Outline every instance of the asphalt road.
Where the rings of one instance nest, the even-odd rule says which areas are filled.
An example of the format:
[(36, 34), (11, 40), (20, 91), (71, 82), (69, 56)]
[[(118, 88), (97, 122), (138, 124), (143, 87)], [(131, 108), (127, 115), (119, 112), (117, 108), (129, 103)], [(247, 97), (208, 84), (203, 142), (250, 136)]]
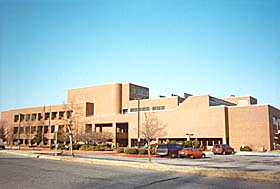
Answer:
[[(198, 159), (180, 158), (153, 158), (152, 161), (157, 163), (170, 165), (185, 166), (191, 166), (209, 168), (219, 168), (232, 170), (245, 171), (253, 171), (275, 173), (280, 174), (280, 157), (272, 157), (250, 156), (224, 155), (212, 155), (208, 154), (206, 158), (202, 159), (202, 158)], [(146, 162), (149, 160), (146, 158), (130, 158), (122, 157), (107, 155), (103, 155), (97, 154), (99, 155), (75, 155), (78, 157), (88, 158), (101, 159), (114, 160), (123, 161), (142, 162)]]
[(213, 188), (217, 189), (222, 188), (248, 188), (260, 189), (279, 188), (279, 185), (267, 183), (249, 182), (245, 181), (206, 177), (201, 177), (175, 173), (171, 172), (162, 172), (124, 167), (102, 166), (78, 163), (42, 159), (30, 158), (2, 153), (0, 151), (0, 189), (50, 189), (61, 189), (65, 188), (69, 189), (98, 188), (111, 189), (109, 188), (124, 189), (149, 188), (157, 189), (172, 188), (188, 188), (192, 189), (203, 188)]

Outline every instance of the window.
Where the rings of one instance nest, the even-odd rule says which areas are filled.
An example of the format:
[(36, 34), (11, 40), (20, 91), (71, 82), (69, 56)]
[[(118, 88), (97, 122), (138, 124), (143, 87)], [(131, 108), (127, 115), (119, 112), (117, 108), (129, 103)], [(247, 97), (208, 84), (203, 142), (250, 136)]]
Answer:
[(30, 132), (30, 127), (26, 127), (25, 130), (25, 134), (29, 134)]
[[(151, 109), (148, 107), (143, 107), (139, 108), (139, 111), (148, 111)], [(130, 112), (137, 112), (138, 110), (138, 108), (132, 108), (131, 107)]]
[(59, 120), (61, 120), (64, 116), (64, 111), (60, 112), (59, 113)]
[(45, 120), (48, 120), (50, 117), (50, 113), (48, 112), (49, 113), (45, 113)]
[(16, 134), (18, 133), (18, 127), (14, 127), (13, 133)]
[(20, 114), (20, 121), (23, 121), (25, 116), (22, 114)]
[(32, 114), (31, 120), (33, 121), (36, 120), (37, 114)]
[(36, 126), (32, 126), (31, 129), (31, 133), (35, 133), (36, 129)]
[(54, 133), (55, 127), (55, 125), (51, 125), (51, 133)]
[(43, 117), (41, 113), (38, 113), (38, 120), (40, 121)]
[(94, 114), (94, 103), (91, 103), (87, 102), (86, 105), (86, 116), (88, 117), (89, 116), (93, 116)]
[(130, 93), (135, 94), (142, 96), (148, 97), (149, 95), (149, 91), (148, 90), (143, 88), (135, 87), (132, 86), (130, 89)]
[(44, 133), (48, 133), (48, 126), (44, 126)]
[(155, 106), (151, 108), (153, 109), (151, 110), (165, 110), (165, 106)]
[(57, 118), (57, 112), (52, 112), (51, 120), (52, 119), (53, 120)]
[(23, 134), (24, 132), (24, 127), (20, 127), (20, 134)]
[(128, 113), (128, 109), (123, 109), (122, 113), (123, 111), (123, 114), (127, 114)]
[(67, 111), (67, 118), (68, 120), (71, 116), (72, 118), (72, 112), (74, 111)]
[(138, 110), (138, 108), (132, 108), (131, 107), (130, 112), (137, 112)]
[(86, 124), (85, 127), (85, 132), (88, 133), (92, 132), (92, 124)]
[(17, 122), (19, 119), (19, 115), (14, 115), (14, 122)]
[(272, 117), (272, 124), (275, 125), (276, 125), (276, 117)]
[(30, 119), (30, 114), (26, 114), (26, 121), (29, 121)]

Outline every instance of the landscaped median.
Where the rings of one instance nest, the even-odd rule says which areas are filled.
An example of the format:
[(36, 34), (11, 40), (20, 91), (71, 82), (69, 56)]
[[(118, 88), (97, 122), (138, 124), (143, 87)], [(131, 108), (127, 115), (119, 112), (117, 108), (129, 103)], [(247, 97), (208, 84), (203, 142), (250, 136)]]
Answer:
[(280, 173), (258, 172), (240, 171), (234, 170), (215, 168), (205, 168), (189, 166), (181, 166), (161, 164), (152, 162), (153, 163), (148, 163), (125, 161), (108, 160), (94, 159), (82, 158), (66, 156), (53, 156), (40, 154), (40, 155), (31, 152), (31, 151), (12, 150), (8, 150), (4, 152), (7, 153), (20, 155), (42, 159), (60, 160), (62, 161), (73, 162), (93, 164), (99, 165), (114, 166), (123, 166), (136, 168), (143, 169), (148, 169), (160, 171), (165, 171), (176, 172), (195, 175), (199, 176), (216, 177), (236, 179), (252, 181), (268, 182), (280, 184)]

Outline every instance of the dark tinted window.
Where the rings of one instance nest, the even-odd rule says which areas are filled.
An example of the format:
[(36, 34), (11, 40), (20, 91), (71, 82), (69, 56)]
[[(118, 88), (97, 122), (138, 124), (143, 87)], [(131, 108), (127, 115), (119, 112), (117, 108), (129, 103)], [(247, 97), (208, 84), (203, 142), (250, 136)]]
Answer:
[(160, 144), (159, 143), (158, 148), (167, 148), (167, 145), (165, 144)]

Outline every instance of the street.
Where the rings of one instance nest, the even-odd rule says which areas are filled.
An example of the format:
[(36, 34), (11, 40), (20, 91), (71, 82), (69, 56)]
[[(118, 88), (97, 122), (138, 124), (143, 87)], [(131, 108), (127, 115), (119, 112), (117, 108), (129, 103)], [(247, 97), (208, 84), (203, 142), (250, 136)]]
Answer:
[(83, 188), (117, 188), (121, 189), (152, 188), (188, 188), (192, 189), (203, 188), (253, 188), (255, 189), (260, 188), (279, 188), (279, 185), (275, 184), (243, 181), (238, 180), (196, 176), (169, 172), (163, 172), (148, 170), (124, 167), (106, 166), (86, 164), (69, 162), (32, 158), (14, 155), (4, 153), (0, 153), (0, 188), (7, 189), (32, 189), (39, 188), (44, 189), (53, 188), (51, 189), (60, 188), (74, 189)]
[[(275, 173), (280, 174), (280, 169), (279, 171), (280, 163), (280, 157), (272, 157), (250, 156), (224, 155), (213, 155), (210, 153), (208, 153), (206, 158), (202, 159), (178, 158), (153, 158), (152, 161), (157, 163), (170, 165), (187, 166), (191, 166), (209, 168), (220, 168), (233, 170), (244, 171), (254, 171), (270, 173)], [(122, 157), (107, 155), (75, 155), (78, 157), (88, 158), (101, 159), (111, 160), (124, 161), (142, 162), (146, 162), (149, 160), (146, 158), (130, 158)]]

